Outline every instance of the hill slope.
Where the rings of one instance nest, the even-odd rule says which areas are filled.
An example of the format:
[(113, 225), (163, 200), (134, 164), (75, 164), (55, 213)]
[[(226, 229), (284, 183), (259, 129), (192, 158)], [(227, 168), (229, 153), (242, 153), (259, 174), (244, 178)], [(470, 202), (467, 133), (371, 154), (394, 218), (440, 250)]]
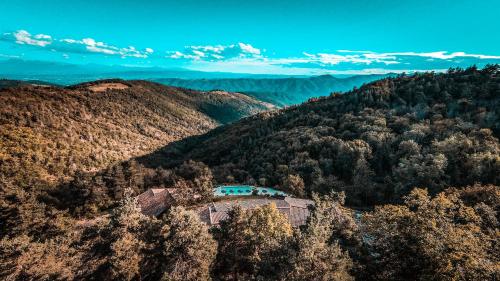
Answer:
[(19, 80), (1, 79), (0, 80), (0, 89), (9, 88), (14, 87), (31, 85), (46, 86), (56, 86), (55, 84), (49, 83), (43, 81), (35, 80), (29, 80), (23, 81)]
[(241, 92), (255, 97), (261, 100), (280, 106), (296, 104), (306, 101), (310, 98), (329, 95), (331, 92), (346, 91), (350, 90), (355, 86), (359, 87), (364, 83), (370, 82), (388, 76), (386, 75), (362, 75), (345, 78), (337, 78), (330, 75), (302, 78), (245, 78), (211, 79), (178, 79), (174, 78), (156, 79), (157, 82), (168, 85), (200, 90), (210, 90), (219, 89), (234, 92)]
[[(284, 110), (263, 113), (169, 145), (160, 151), (119, 164), (95, 174), (77, 174), (74, 180), (58, 189), (28, 192), (18, 187), (0, 197), (0, 276), (10, 280), (121, 280), (125, 279), (158, 280), (174, 271), (181, 281), (199, 271), (221, 280), (243, 279), (282, 280), (415, 280), (449, 280), (455, 277), (467, 280), (496, 280), (498, 259), (498, 213), (500, 209), (500, 186), (491, 185), (463, 187), (471, 182), (500, 183), (500, 119), (500, 86), (497, 66), (479, 71), (473, 68), (441, 75), (427, 74), (378, 81), (346, 94), (319, 99)], [(218, 182), (235, 181), (279, 186), (294, 194), (318, 192), (346, 191), (348, 203), (368, 206), (383, 201), (395, 201), (406, 195), (400, 205), (377, 206), (373, 211), (359, 212), (343, 207), (344, 195), (336, 193), (321, 198), (315, 197), (315, 205), (305, 226), (293, 231), (286, 218), (274, 205), (249, 211), (236, 210), (216, 231), (210, 232), (194, 213), (183, 208), (197, 207), (186, 202), (183, 207), (175, 207), (159, 218), (147, 217), (141, 214), (130, 190), (138, 191), (155, 186), (174, 186), (188, 191), (195, 188), (211, 191), (213, 174)], [(140, 88), (132, 84), (133, 91), (125, 91), (126, 82), (108, 81), (106, 86), (99, 84), (81, 85), (58, 96), (53, 88), (47, 94), (67, 103), (58, 107), (49, 104), (48, 111), (60, 113), (73, 108), (72, 99), (94, 104), (94, 94), (112, 97), (121, 103), (112, 105), (97, 99), (101, 107), (134, 109), (121, 101), (120, 96), (130, 101), (137, 95), (143, 99)], [(172, 96), (153, 95), (153, 102), (168, 102), (190, 113), (177, 99), (184, 100), (184, 94), (169, 92)], [(25, 155), (27, 149), (13, 147), (10, 152), (13, 157)], [(159, 115), (163, 111), (134, 101), (133, 107), (150, 109)], [(31, 97), (38, 90), (28, 87), (22, 93)], [(417, 188), (408, 193), (412, 186), (426, 187), (436, 196), (430, 196), (426, 190)], [(202, 163), (190, 161), (177, 165), (187, 159), (197, 159), (209, 164), (212, 170)], [(0, 187), (4, 188), (7, 174), (1, 174)], [(111, 122), (105, 113), (94, 118)], [(23, 105), (25, 115), (36, 109)], [(25, 118), (16, 115), (8, 118), (25, 122)], [(192, 120), (205, 121), (202, 113)], [(37, 161), (38, 155), (33, 155), (28, 161)], [(27, 134), (19, 137), (18, 142), (23, 142)], [(56, 123), (42, 120), (51, 127)], [(114, 117), (128, 117), (117, 112)]]
[(491, 66), (484, 69), (453, 70), (446, 74), (427, 73), (376, 81), (344, 95), (334, 95), (283, 110), (263, 113), (228, 126), (218, 128), (204, 135), (191, 138), (167, 147), (153, 154), (139, 159), (147, 167), (173, 167), (188, 159), (200, 161), (210, 166), (218, 182), (244, 182), (270, 186), (276, 185), (296, 194), (327, 193), (332, 190), (347, 192), (347, 199), (350, 204), (365, 205), (397, 200), (414, 187), (428, 187), (433, 194), (449, 186), (464, 186), (477, 182), (499, 184), (500, 180), (500, 80), (498, 67)]
[(270, 106), (240, 94), (230, 94), (223, 92), (202, 92), (169, 87), (149, 82), (139, 81), (108, 80), (76, 85), (66, 88), (9, 82), (7, 88), (0, 91), (0, 161), (1, 165), (0, 174), (5, 179), (24, 185), (35, 179), (53, 182), (72, 176), (76, 171), (82, 172), (97, 171), (113, 163), (146, 153), (171, 142), (189, 136), (203, 133), (217, 126), (263, 110), (268, 110)]

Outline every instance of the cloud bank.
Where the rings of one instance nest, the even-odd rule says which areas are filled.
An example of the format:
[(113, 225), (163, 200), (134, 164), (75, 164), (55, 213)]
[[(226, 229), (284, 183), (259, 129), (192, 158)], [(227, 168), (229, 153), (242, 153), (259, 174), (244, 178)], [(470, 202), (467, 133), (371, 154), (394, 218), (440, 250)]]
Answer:
[(484, 65), (490, 63), (500, 63), (500, 56), (495, 55), (473, 54), (462, 52), (437, 51), (429, 52), (377, 52), (366, 50), (339, 50), (332, 52), (311, 53), (305, 52), (298, 56), (292, 57), (267, 57), (264, 52), (249, 44), (239, 43), (232, 45), (224, 46), (220, 45), (196, 46), (188, 46), (180, 51), (168, 52), (168, 58), (189, 62), (189, 67), (196, 70), (207, 71), (222, 71), (256, 73), (289, 74), (298, 74), (302, 75), (327, 73), (334, 74), (376, 74), (431, 71), (444, 71), (451, 67), (467, 67), (471, 65)]
[(186, 46), (183, 51), (179, 51), (167, 52), (167, 57), (174, 59), (203, 60), (207, 60), (211, 61), (220, 60), (225, 60), (237, 58), (261, 58), (261, 50), (252, 46), (252, 45), (243, 43), (239, 43), (230, 45), (217, 45), (213, 46), (209, 45), (201, 46)]
[(20, 44), (24, 44), (36, 46), (44, 47), (51, 44), (52, 42), (52, 38), (50, 35), (40, 34), (33, 36), (31, 34), (24, 30), (20, 30), (11, 34), (9, 33), (3, 34), (6, 35), (12, 35), (16, 43)]
[(49, 35), (43, 34), (39, 34), (33, 35), (25, 30), (20, 30), (10, 33), (3, 33), (0, 37), (0, 41), (9, 42), (22, 45), (29, 45), (35, 47), (48, 49), (51, 51), (61, 52), (66, 54), (69, 53), (94, 53), (107, 55), (120, 56), (124, 58), (128, 57), (145, 58), (154, 52), (150, 47), (143, 50), (137, 50), (134, 46), (123, 47), (119, 47), (107, 44), (96, 40), (92, 38), (74, 39), (56, 39)]
[(485, 55), (477, 54), (470, 54), (463, 52), (456, 52), (450, 53), (446, 51), (426, 52), (394, 52), (380, 53), (369, 51), (338, 50), (337, 53), (326, 53), (312, 54), (304, 53), (304, 55), (312, 60), (325, 64), (337, 65), (337, 64), (345, 62), (359, 64), (365, 64), (369, 65), (373, 63), (382, 63), (386, 65), (397, 64), (403, 63), (410, 58), (420, 58), (429, 59), (426, 61), (432, 61), (432, 59), (447, 60), (470, 58), (473, 58), (483, 60), (487, 59), (496, 60), (500, 60), (500, 56)]
[[(60, 53), (62, 58), (67, 59), (74, 58), (69, 54), (77, 54), (86, 55), (90, 54), (127, 59), (142, 59), (155, 66), (182, 67), (195, 70), (269, 74), (298, 74), (302, 75), (327, 73), (336, 74), (372, 74), (430, 71), (443, 71), (451, 67), (467, 67), (471, 65), (500, 64), (500, 55), (491, 55), (471, 53), (460, 51), (441, 51), (419, 52), (412, 51), (392, 52), (379, 52), (367, 50), (347, 50), (343, 49), (327, 52), (310, 52), (306, 50), (302, 53), (292, 57), (280, 57), (279, 54), (268, 55), (265, 50), (243, 42), (224, 45), (197, 45), (187, 46), (178, 50), (154, 50), (150, 48), (138, 49), (133, 46), (122, 47), (116, 46), (91, 38), (76, 39), (72, 38), (65, 38), (59, 39), (47, 34), (32, 34), (25, 30), (18, 30), (14, 32), (0, 34), (0, 41), (24, 48), (33, 48), (44, 51)], [(2, 54), (0, 58), (17, 57), (23, 54)]]

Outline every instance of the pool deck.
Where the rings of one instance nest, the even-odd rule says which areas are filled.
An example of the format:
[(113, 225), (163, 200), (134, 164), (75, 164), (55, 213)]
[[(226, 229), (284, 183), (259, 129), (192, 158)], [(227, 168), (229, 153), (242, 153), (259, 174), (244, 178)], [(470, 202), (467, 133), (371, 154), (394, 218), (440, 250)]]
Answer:
[(269, 187), (261, 187), (246, 185), (222, 185), (214, 188), (214, 196), (218, 197), (233, 196), (244, 196), (259, 195), (263, 196), (267, 195), (274, 196), (272, 195), (288, 196), (285, 192)]

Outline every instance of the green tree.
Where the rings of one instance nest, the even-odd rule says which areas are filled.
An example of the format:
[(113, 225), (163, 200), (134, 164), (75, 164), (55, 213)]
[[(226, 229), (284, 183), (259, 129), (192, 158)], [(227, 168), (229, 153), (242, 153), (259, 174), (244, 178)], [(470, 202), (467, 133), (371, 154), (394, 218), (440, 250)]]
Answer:
[(282, 187), (287, 191), (299, 197), (303, 197), (305, 195), (305, 191), (304, 189), (305, 187), (303, 179), (299, 175), (295, 175), (291, 174), (291, 175), (286, 176), (282, 184)]
[(332, 195), (321, 198), (315, 197), (315, 205), (304, 229), (295, 233), (294, 237), (293, 246), (289, 248), (289, 264), (282, 279), (287, 280), (325, 280), (354, 280), (350, 272), (353, 266), (353, 262), (350, 258), (348, 253), (341, 248), (339, 244), (347, 244), (348, 241), (352, 240), (356, 227), (352, 218), (343, 212), (339, 203), (338, 196)]
[(253, 210), (243, 210), (237, 207), (230, 211), (228, 219), (221, 222), (219, 231), (217, 230), (216, 235), (219, 245), (219, 250), (217, 258), (217, 262), (214, 271), (217, 274), (228, 280), (234, 280), (258, 278), (270, 279), (277, 276), (280, 262), (283, 257), (280, 252), (287, 243), (292, 234), (292, 228), (285, 215), (281, 214), (273, 203)]
[(185, 162), (180, 166), (176, 170), (176, 174), (186, 180), (190, 188), (192, 188), (193, 192), (201, 196), (205, 200), (210, 200), (213, 196), (213, 177), (212, 172), (208, 166), (201, 162), (200, 162), (190, 160)]
[(210, 234), (206, 225), (202, 222), (196, 214), (190, 211), (186, 211), (183, 207), (175, 207), (170, 210), (165, 218), (165, 224), (161, 230), (161, 234), (163, 238), (163, 253), (165, 260), (163, 278), (165, 280), (184, 280), (188, 281), (193, 280), (210, 280), (210, 268), (217, 251), (217, 244)]
[(414, 189), (409, 196), (405, 196), (405, 205), (388, 205), (376, 208), (374, 212), (363, 217), (364, 235), (368, 237), (366, 242), (371, 261), (368, 267), (368, 272), (375, 280), (494, 280), (498, 275), (498, 258), (491, 254), (493, 238), (480, 230), (481, 218), (472, 207), (466, 206), (459, 198), (456, 193), (441, 193), (431, 199), (425, 189)]
[(131, 280), (140, 275), (140, 265), (143, 258), (143, 250), (145, 245), (141, 238), (143, 226), (148, 223), (148, 218), (142, 214), (136, 200), (132, 195), (132, 190), (126, 188), (125, 193), (125, 197), (121, 202), (119, 207), (115, 209), (112, 215), (110, 224), (111, 230), (111, 255), (109, 260), (111, 273), (114, 279), (123, 280)]
[(143, 258), (142, 250), (145, 246), (143, 242), (130, 232), (125, 231), (120, 233), (119, 237), (112, 243), (111, 248), (112, 254), (110, 258), (111, 272), (113, 277), (118, 280), (131, 280), (140, 275), (140, 265)]

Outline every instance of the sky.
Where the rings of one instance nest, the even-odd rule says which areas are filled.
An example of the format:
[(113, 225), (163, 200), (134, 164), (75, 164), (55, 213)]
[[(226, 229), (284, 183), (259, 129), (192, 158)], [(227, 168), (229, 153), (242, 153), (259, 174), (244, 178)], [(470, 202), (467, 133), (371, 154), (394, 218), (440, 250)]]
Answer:
[(113, 65), (145, 67), (182, 68), (201, 71), (270, 74), (361, 74), (420, 71), (442, 71), (452, 67), (482, 66), (489, 63), (500, 63), (500, 0), (467, 1), (463, 0), (422, 0), (416, 1), (370, 0), (349, 1), (321, 0), (260, 0), (246, 1), (232, 0), (132, 1), (124, 0), (116, 1), (74, 0), (70, 1), (32, 0), (0, 0), (0, 60), (16, 59), (85, 64)]

